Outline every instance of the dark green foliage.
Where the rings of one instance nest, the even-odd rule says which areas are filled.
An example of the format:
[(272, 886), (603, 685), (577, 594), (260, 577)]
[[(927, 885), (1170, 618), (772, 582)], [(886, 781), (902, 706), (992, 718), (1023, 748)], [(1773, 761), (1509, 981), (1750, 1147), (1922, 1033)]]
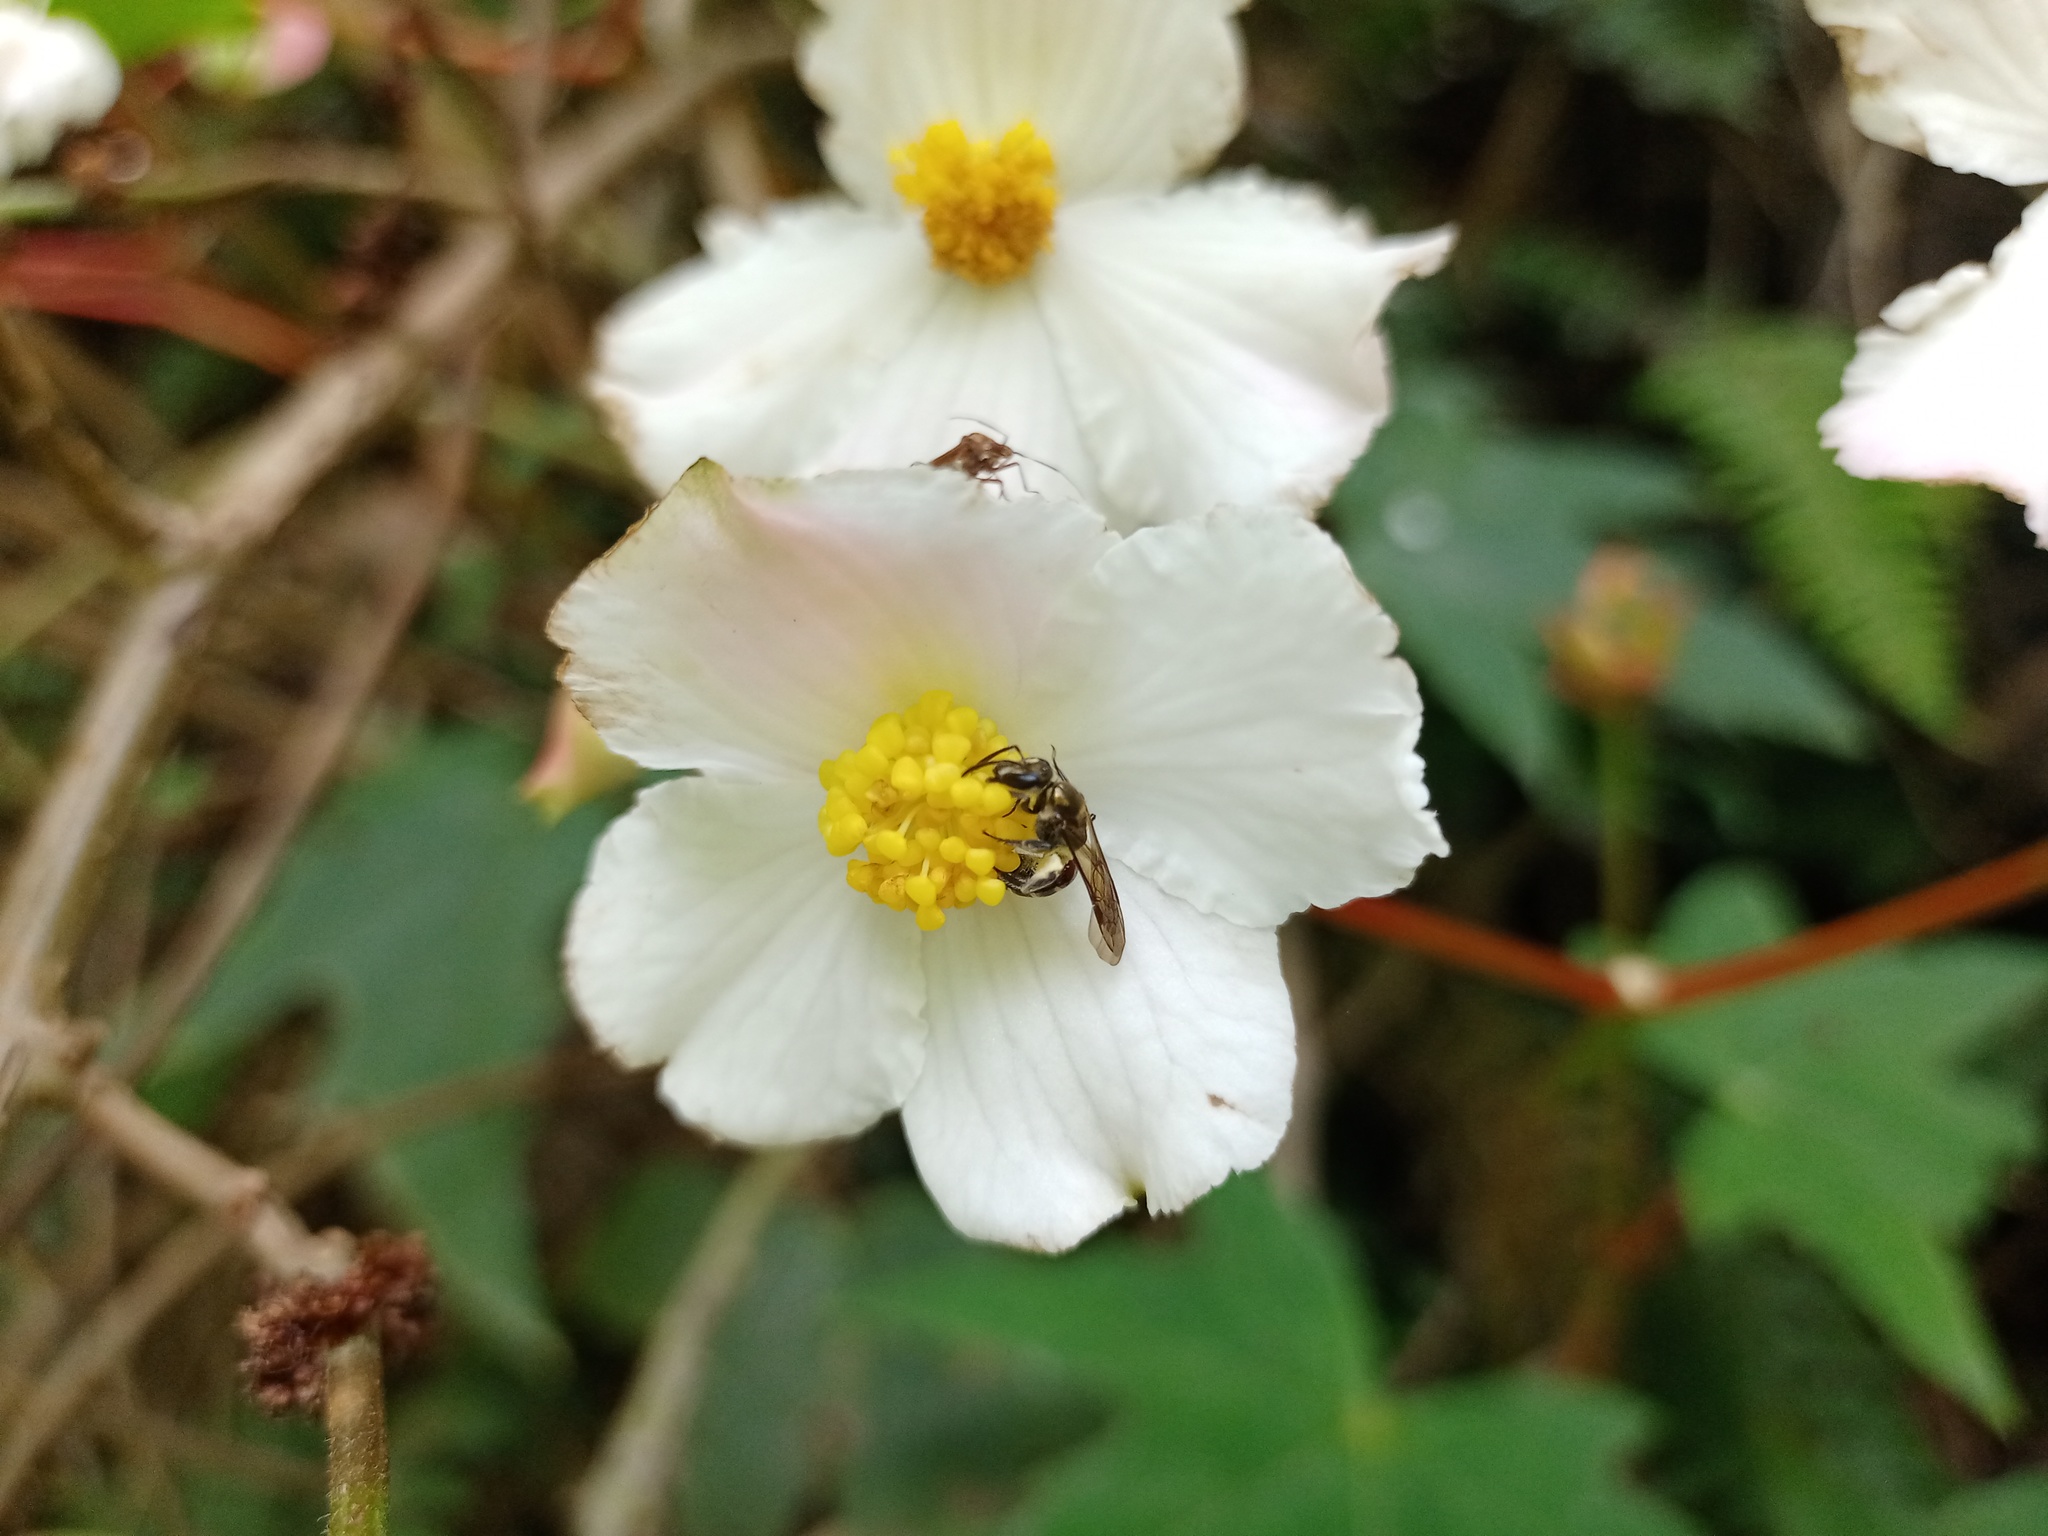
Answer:
[[(1366, 584), (1401, 626), (1404, 652), (1467, 727), (1542, 795), (1571, 797), (1575, 772), (1569, 710), (1550, 685), (1541, 627), (1568, 604), (1580, 572), (1603, 537), (1652, 533), (1695, 512), (1697, 491), (1682, 466), (1653, 451), (1618, 441), (1525, 433), (1503, 425), (1463, 377), (1414, 371), (1405, 376), (1399, 412), (1338, 492), (1327, 517)], [(1708, 589), (1683, 645), (1665, 700), (1675, 716), (1715, 731), (1761, 736), (1820, 751), (1854, 756), (1866, 744), (1866, 724), (1855, 705), (1789, 634), (1753, 603)]]
[[(1779, 1230), (1822, 1260), (1910, 1359), (1994, 1422), (2010, 1423), (2018, 1406), (1954, 1246), (1988, 1204), (1999, 1174), (2037, 1142), (2035, 1118), (2022, 1095), (1964, 1072), (1961, 1065), (2048, 990), (2048, 947), (2009, 939), (1951, 939), (1875, 954), (1662, 1017), (1641, 1031), (1648, 1059), (1706, 1097), (1709, 1107), (1687, 1130), (1678, 1149), (1678, 1173), (1690, 1224), (1707, 1238), (1763, 1229)], [(1728, 868), (1701, 876), (1672, 903), (1659, 945), (1667, 959), (1696, 960), (1771, 942), (1797, 929), (1796, 913), (1779, 885), (1752, 869)]]
[(1643, 104), (1654, 110), (1710, 113), (1739, 122), (1752, 116), (1774, 58), (1769, 7), (1758, 0), (1491, 0), (1503, 10), (1564, 32), (1575, 55), (1588, 65), (1618, 72)]
[[(293, 1007), (323, 1004), (332, 1031), (316, 1095), (335, 1109), (358, 1107), (531, 1058), (544, 1049), (566, 1021), (554, 955), (562, 918), (602, 816), (594, 808), (548, 831), (512, 793), (525, 756), (518, 745), (477, 731), (425, 736), (380, 772), (341, 790), (300, 840), (264, 906), (225, 961), (156, 1077), (154, 1093), (189, 1116), (202, 1112), (242, 1048)], [(524, 1109), (498, 1108), (430, 1129), (388, 1149), (372, 1165), (395, 1221), (425, 1228), (454, 1302), (478, 1326), (525, 1357), (550, 1358), (560, 1347), (542, 1301), (523, 1166), (532, 1115)]]
[(1644, 399), (1693, 439), (1748, 529), (1754, 550), (1791, 603), (1869, 689), (1923, 729), (1940, 737), (1955, 730), (1962, 706), (1955, 551), (1984, 498), (1977, 491), (1855, 479), (1839, 469), (1819, 441), (1817, 421), (1839, 399), (1841, 374), (1853, 351), (1845, 331), (1812, 322), (1754, 321), (1713, 326), (1659, 359), (1646, 378)]
[(1534, 1536), (1673, 1536), (1690, 1528), (1676, 1513), (1628, 1485), (1618, 1470), (1644, 1439), (1648, 1421), (1623, 1393), (1520, 1373), (1393, 1395), (1380, 1383), (1378, 1326), (1361, 1308), (1350, 1271), (1321, 1227), (1276, 1203), (1261, 1179), (1245, 1177), (1208, 1198), (1176, 1233), (1101, 1242), (1082, 1256), (1058, 1262), (979, 1250), (891, 1276), (868, 1290), (869, 1305), (883, 1315), (961, 1338), (988, 1339), (1058, 1362), (1111, 1404), (1110, 1425), (1096, 1440), (1048, 1468), (1002, 1529), (1048, 1536), (1093, 1536), (1135, 1531), (1301, 1536), (1348, 1531), (1419, 1536), (1480, 1536), (1510, 1528)]
[[(771, 1536), (788, 1529), (813, 1474), (820, 1413), (829, 1386), (828, 1335), (841, 1279), (844, 1240), (840, 1224), (809, 1207), (792, 1205), (772, 1219), (750, 1277), (720, 1325), (707, 1370), (706, 1411), (695, 1418), (675, 1508), (679, 1527), (701, 1536)], [(673, 1286), (722, 1191), (723, 1178), (700, 1163), (666, 1159), (646, 1165), (620, 1190), (579, 1249), (570, 1297), (576, 1308), (629, 1345), (643, 1333)]]

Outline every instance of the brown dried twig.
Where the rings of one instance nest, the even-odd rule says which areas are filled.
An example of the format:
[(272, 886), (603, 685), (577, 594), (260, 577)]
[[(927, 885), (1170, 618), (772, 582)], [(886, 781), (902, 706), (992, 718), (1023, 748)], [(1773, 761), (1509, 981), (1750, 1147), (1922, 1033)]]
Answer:
[[(494, 220), (467, 228), (416, 276), (391, 321), (380, 332), (320, 363), (258, 421), (194, 496), (197, 533), (170, 551), (166, 576), (139, 597), (82, 705), (46, 796), (30, 821), (0, 897), (0, 1109), (24, 1084), (59, 1097), (81, 1051), (74, 1034), (59, 1021), (73, 924), (94, 895), (104, 854), (114, 840), (168, 713), (175, 682), (205, 637), (220, 587), (242, 557), (269, 537), (319, 480), (398, 405), (437, 358), (487, 329), (504, 286), (516, 273), (519, 237), (509, 223)], [(533, 169), (531, 205), (542, 235), (558, 234), (568, 214), (669, 133), (716, 82), (787, 52), (780, 33), (759, 29), (707, 40), (688, 64), (620, 97), (558, 135)]]
[(190, 530), (191, 514), (181, 506), (129, 481), (72, 421), (44, 363), (11, 313), (0, 307), (0, 398), (10, 427), (25, 454), (47, 474), (72, 488), (87, 512), (121, 544), (146, 548), (178, 540)]
[[(231, 1212), (207, 1211), (173, 1230), (105, 1297), (34, 1380), (9, 1421), (0, 1449), (0, 1510), (11, 1508), (32, 1468), (99, 1384), (127, 1355), (157, 1319), (245, 1240), (243, 1226)], [(317, 1187), (378, 1146), (444, 1121), (531, 1095), (546, 1078), (543, 1064), (526, 1063), (432, 1086), (385, 1105), (341, 1117), (311, 1131), (264, 1170), (273, 1200), (282, 1205)]]

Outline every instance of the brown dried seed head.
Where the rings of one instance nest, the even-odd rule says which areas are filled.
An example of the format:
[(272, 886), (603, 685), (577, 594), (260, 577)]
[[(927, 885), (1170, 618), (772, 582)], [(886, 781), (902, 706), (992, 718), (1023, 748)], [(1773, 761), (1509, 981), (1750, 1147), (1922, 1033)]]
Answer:
[(324, 1402), (326, 1352), (374, 1325), (387, 1363), (395, 1363), (415, 1353), (425, 1341), (433, 1319), (436, 1291), (433, 1267), (422, 1236), (373, 1233), (362, 1238), (356, 1260), (347, 1273), (335, 1282), (304, 1278), (275, 1287), (237, 1317), (246, 1348), (243, 1370), (252, 1397), (269, 1412), (318, 1411)]

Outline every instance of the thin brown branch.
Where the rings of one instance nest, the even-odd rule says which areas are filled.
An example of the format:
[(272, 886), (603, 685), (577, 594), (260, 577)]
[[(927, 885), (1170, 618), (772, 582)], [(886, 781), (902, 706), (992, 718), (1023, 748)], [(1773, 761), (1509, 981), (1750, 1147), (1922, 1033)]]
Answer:
[(510, 79), (509, 115), (517, 136), (518, 156), (522, 164), (529, 166), (537, 159), (541, 137), (555, 100), (553, 66), (558, 20), (556, 0), (517, 0), (517, 28), (523, 53), (521, 69)]
[[(166, 717), (173, 682), (206, 635), (214, 599), (225, 575), (242, 556), (268, 538), (318, 482), (404, 399), (434, 361), (489, 329), (501, 290), (516, 270), (518, 235), (502, 222), (468, 228), (416, 278), (387, 328), (311, 369), (250, 431), (194, 496), (201, 531), (173, 557), (173, 573), (139, 599), (82, 705), (48, 793), (32, 819), (0, 896), (0, 1109), (25, 1080), (46, 1091), (67, 1072), (64, 1031), (50, 1023), (68, 964), (66, 929), (76, 912), (90, 903), (103, 861)], [(563, 132), (535, 169), (535, 208), (544, 233), (556, 232), (574, 209), (666, 136), (718, 80), (786, 53), (783, 37), (761, 30), (707, 41), (686, 67), (663, 74)]]
[(735, 1177), (652, 1327), (630, 1385), (573, 1500), (571, 1523), (575, 1536), (658, 1536), (670, 1489), (703, 1382), (705, 1360), (715, 1327), (747, 1276), (774, 1208), (806, 1157), (804, 1150), (788, 1149), (760, 1154)]
[(296, 1214), (272, 1195), (268, 1174), (237, 1162), (161, 1115), (137, 1096), (132, 1088), (102, 1071), (86, 1073), (77, 1094), (77, 1113), (81, 1123), (154, 1181), (208, 1211), (222, 1215), (243, 1226), (245, 1244), (253, 1259), (277, 1277), (336, 1272), (347, 1264), (347, 1252), (331, 1240), (313, 1235)]
[[(104, 1377), (123, 1360), (157, 1318), (245, 1240), (241, 1225), (232, 1217), (209, 1211), (176, 1228), (105, 1298), (35, 1380), (12, 1417), (0, 1447), (0, 1511), (12, 1508), (36, 1463)], [(462, 1079), (450, 1080), (373, 1108), (347, 1115), (312, 1130), (266, 1170), (275, 1201), (288, 1203), (326, 1181), (377, 1146), (453, 1118), (530, 1095), (546, 1078), (542, 1064), (525, 1063)]]
[(430, 585), (442, 547), (460, 515), (476, 457), (476, 382), (471, 378), (459, 421), (435, 435), (420, 484), (373, 492), (387, 506), (384, 566), (371, 600), (344, 632), (299, 722), (280, 748), (236, 840), (214, 865), (206, 886), (171, 943), (149, 983), (140, 1027), (117, 1044), (111, 1065), (120, 1076), (133, 1079), (151, 1062), (269, 886), (278, 864), (353, 736), (355, 728)]
[(172, 203), (198, 202), (274, 190), (314, 192), (388, 200), (407, 200), (438, 203), (471, 214), (488, 214), (497, 206), (495, 197), (469, 180), (430, 177), (388, 152), (338, 144), (310, 143), (259, 147), (164, 168), (125, 190), (125, 198), (136, 203)]
[(185, 509), (130, 482), (70, 419), (47, 369), (12, 314), (0, 307), (0, 393), (10, 428), (25, 454), (46, 473), (71, 487), (86, 511), (121, 544), (146, 548), (181, 534), (191, 521)]

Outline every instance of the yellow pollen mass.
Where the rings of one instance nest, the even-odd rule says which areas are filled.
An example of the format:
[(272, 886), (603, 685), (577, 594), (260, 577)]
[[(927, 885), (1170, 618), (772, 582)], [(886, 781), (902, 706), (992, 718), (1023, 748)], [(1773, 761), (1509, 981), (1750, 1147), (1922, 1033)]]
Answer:
[(833, 857), (851, 857), (846, 869), (846, 885), (881, 905), (911, 914), (919, 928), (930, 933), (945, 925), (948, 910), (997, 905), (1008, 892), (997, 873), (1016, 869), (1021, 859), (1005, 842), (1033, 836), (1033, 817), (1017, 807), (1010, 791), (989, 781), (989, 768), (969, 769), (1009, 743), (993, 723), (940, 689), (925, 693), (911, 708), (879, 717), (859, 744), (820, 764), (819, 779), (825, 793), (818, 817), (819, 832)]
[[(908, 204), (923, 209), (923, 225), (936, 267), (988, 287), (1006, 283), (1027, 273), (1039, 253), (1049, 248), (1058, 197), (1053, 153), (1028, 120), (1017, 123), (998, 141), (970, 140), (957, 119), (933, 124), (921, 139), (894, 150), (895, 187)], [(931, 721), (931, 732), (957, 737), (950, 720)]]

